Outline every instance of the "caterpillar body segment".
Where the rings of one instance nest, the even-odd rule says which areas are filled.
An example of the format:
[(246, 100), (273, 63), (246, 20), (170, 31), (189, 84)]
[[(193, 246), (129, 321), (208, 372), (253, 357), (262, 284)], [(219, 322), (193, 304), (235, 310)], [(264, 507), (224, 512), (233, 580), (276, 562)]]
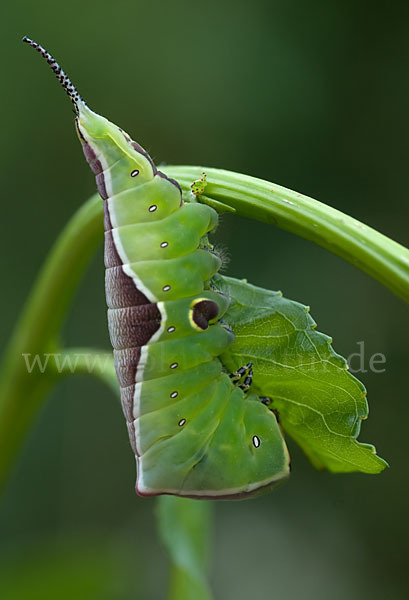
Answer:
[(109, 331), (114, 353), (115, 366), (121, 393), (121, 401), (137, 463), (137, 493), (147, 496), (166, 493), (198, 498), (232, 498), (248, 496), (268, 487), (289, 476), (289, 455), (275, 415), (250, 391), (251, 373), (248, 365), (241, 387), (224, 372), (219, 357), (234, 341), (234, 333), (220, 321), (228, 307), (228, 297), (210, 288), (210, 282), (221, 266), (221, 259), (202, 244), (202, 239), (217, 225), (218, 217), (214, 209), (198, 202), (184, 203), (179, 184), (159, 171), (146, 151), (120, 128), (89, 109), (65, 74), (50, 55), (34, 41), (24, 39), (46, 58), (74, 103), (76, 115), (75, 124), (85, 157), (94, 173), (104, 209), (106, 286)]

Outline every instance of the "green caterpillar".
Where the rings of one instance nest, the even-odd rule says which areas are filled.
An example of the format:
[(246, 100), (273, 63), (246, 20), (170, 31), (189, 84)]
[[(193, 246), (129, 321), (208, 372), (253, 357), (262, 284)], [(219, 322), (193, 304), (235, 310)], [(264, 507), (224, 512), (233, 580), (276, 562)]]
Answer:
[(249, 392), (251, 381), (251, 363), (231, 376), (225, 372), (218, 357), (233, 343), (234, 333), (220, 321), (228, 306), (229, 299), (213, 287), (211, 280), (220, 268), (221, 260), (206, 244), (206, 236), (217, 225), (218, 215), (212, 208), (197, 201), (183, 202), (180, 186), (157, 169), (149, 155), (120, 128), (90, 110), (61, 68), (44, 48), (26, 37), (23, 40), (39, 51), (48, 62), (74, 104), (76, 116), (75, 123), (85, 156), (94, 173), (104, 209), (106, 285), (109, 330), (121, 394), (121, 401), (137, 463), (136, 491), (143, 496), (170, 494), (199, 498), (229, 498), (244, 497), (271, 486), (289, 475), (289, 456), (277, 419), (267, 406), (268, 402)]

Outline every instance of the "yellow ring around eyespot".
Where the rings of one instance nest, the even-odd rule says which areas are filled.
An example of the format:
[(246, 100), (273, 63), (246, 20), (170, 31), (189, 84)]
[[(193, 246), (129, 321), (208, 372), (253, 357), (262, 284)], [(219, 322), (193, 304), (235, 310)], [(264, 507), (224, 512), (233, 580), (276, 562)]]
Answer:
[(197, 331), (203, 332), (204, 330), (194, 322), (193, 317), (193, 313), (195, 305), (200, 302), (203, 301), (209, 300), (209, 298), (203, 297), (199, 298), (197, 298), (193, 300), (190, 306), (188, 314), (189, 321), (193, 329)]

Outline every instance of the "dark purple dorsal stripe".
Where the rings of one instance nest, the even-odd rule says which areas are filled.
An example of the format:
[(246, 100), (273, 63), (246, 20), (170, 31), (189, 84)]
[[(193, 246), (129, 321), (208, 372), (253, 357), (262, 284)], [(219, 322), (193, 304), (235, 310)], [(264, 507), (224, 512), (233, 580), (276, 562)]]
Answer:
[(104, 201), (108, 199), (108, 194), (106, 188), (104, 175), (100, 161), (97, 161), (99, 165), (100, 167), (101, 165), (101, 172), (96, 174), (96, 178), (97, 188), (99, 193), (101, 197)]
[(149, 154), (136, 142), (132, 140), (128, 141), (134, 149), (135, 150), (139, 153), (143, 155), (149, 162), (151, 165), (153, 172), (154, 175), (156, 175), (158, 171), (157, 170), (156, 166), (153, 161)]
[[(115, 245), (113, 240), (112, 229), (110, 229), (105, 231), (104, 257), (105, 268), (109, 268), (119, 266), (123, 264), (121, 259), (118, 253)], [(104, 215), (106, 211), (104, 206)], [(109, 213), (107, 216), (109, 217)]]
[(127, 422), (127, 428), (131, 446), (133, 451), (136, 456), (137, 454), (136, 440), (134, 426), (132, 422)]
[(119, 350), (114, 350), (114, 358), (116, 374), (121, 387), (127, 387), (135, 384), (135, 374), (140, 358), (140, 347), (133, 347)]
[(101, 162), (97, 158), (95, 153), (89, 143), (87, 142), (81, 136), (81, 142), (84, 155), (94, 174), (97, 176), (103, 172)]
[(102, 165), (100, 161), (98, 160), (94, 151), (89, 143), (85, 139), (82, 134), (78, 125), (78, 118), (75, 121), (76, 128), (81, 142), (84, 155), (89, 165), (96, 177), (97, 188), (100, 195), (103, 200), (107, 200), (108, 196), (106, 188)]
[(103, 204), (104, 222), (104, 230), (107, 231), (112, 230), (112, 225), (109, 212), (107, 200), (103, 200)]
[(132, 422), (134, 417), (133, 416), (133, 411), (135, 388), (135, 384), (125, 387), (120, 387), (120, 393), (122, 409), (126, 419), (128, 422)]
[[(176, 186), (182, 196), (182, 190), (178, 182), (174, 179), (170, 178), (165, 174), (157, 169), (155, 164), (150, 156), (137, 142), (130, 140), (130, 144), (135, 150), (141, 154), (150, 162), (153, 172), (153, 174), (167, 180), (171, 183)], [(181, 197), (181, 204), (183, 204), (183, 201)], [(125, 139), (129, 141), (126, 136)]]
[[(174, 179), (169, 177), (164, 173), (158, 170), (156, 174), (160, 177), (167, 180), (177, 187), (181, 194), (182, 196), (182, 189), (178, 182)], [(182, 198), (181, 200), (181, 204), (183, 204)]]
[(137, 288), (131, 277), (127, 276), (120, 265), (116, 267), (112, 267), (106, 270), (105, 285), (106, 283), (106, 300), (109, 308), (120, 308), (150, 304), (150, 302), (146, 296)]
[(152, 303), (142, 305), (108, 310), (108, 322), (111, 340), (112, 345), (114, 349), (122, 349), (134, 346), (142, 346), (147, 344), (157, 330), (159, 329), (161, 320), (161, 314), (156, 304)]

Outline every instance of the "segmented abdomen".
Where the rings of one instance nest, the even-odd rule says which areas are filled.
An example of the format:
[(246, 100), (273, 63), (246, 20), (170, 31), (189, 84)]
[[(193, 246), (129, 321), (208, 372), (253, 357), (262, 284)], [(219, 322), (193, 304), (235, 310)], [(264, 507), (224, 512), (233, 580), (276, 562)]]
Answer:
[[(109, 331), (114, 353), (116, 371), (121, 388), (121, 399), (132, 447), (138, 459), (138, 487), (140, 492), (148, 494), (152, 486), (141, 483), (143, 455), (148, 448), (146, 442), (148, 431), (141, 431), (143, 416), (156, 411), (154, 396), (144, 384), (157, 378), (162, 400), (161, 406), (175, 406), (190, 395), (190, 390), (198, 397), (197, 391), (214, 385), (221, 373), (221, 366), (216, 357), (226, 349), (233, 339), (232, 333), (219, 325), (209, 326), (209, 321), (221, 315), (227, 307), (226, 297), (210, 290), (204, 291), (204, 284), (220, 268), (220, 259), (208, 250), (199, 248), (200, 239), (217, 224), (217, 214), (210, 208), (200, 204), (182, 204), (179, 186), (157, 172), (151, 181), (108, 197), (112, 167), (102, 170), (102, 164), (91, 153), (92, 149), (87, 148), (85, 153), (96, 175), (99, 192), (104, 200), (106, 291)], [(189, 424), (191, 410), (183, 412), (182, 406), (175, 414), (174, 425), (176, 432)], [(149, 427), (150, 437), (156, 428)], [(154, 416), (161, 421), (161, 414)]]
[(244, 394), (226, 375), (218, 358), (234, 340), (232, 331), (216, 322), (226, 311), (229, 302), (225, 296), (209, 289), (209, 279), (219, 270), (221, 261), (217, 256), (200, 245), (201, 238), (217, 224), (217, 213), (208, 206), (197, 203), (182, 204), (179, 185), (158, 171), (147, 154), (127, 138), (133, 149), (141, 153), (141, 172), (135, 168), (135, 159), (125, 151), (112, 153), (109, 144), (102, 139), (94, 147), (82, 138), (85, 155), (96, 176), (98, 189), (104, 201), (106, 288), (109, 328), (117, 374), (121, 390), (121, 399), (132, 446), (137, 458), (137, 492), (144, 496), (165, 493), (199, 497), (236, 497), (251, 494), (256, 490), (273, 484), (288, 474), (288, 454), (274, 415), (252, 394)]

